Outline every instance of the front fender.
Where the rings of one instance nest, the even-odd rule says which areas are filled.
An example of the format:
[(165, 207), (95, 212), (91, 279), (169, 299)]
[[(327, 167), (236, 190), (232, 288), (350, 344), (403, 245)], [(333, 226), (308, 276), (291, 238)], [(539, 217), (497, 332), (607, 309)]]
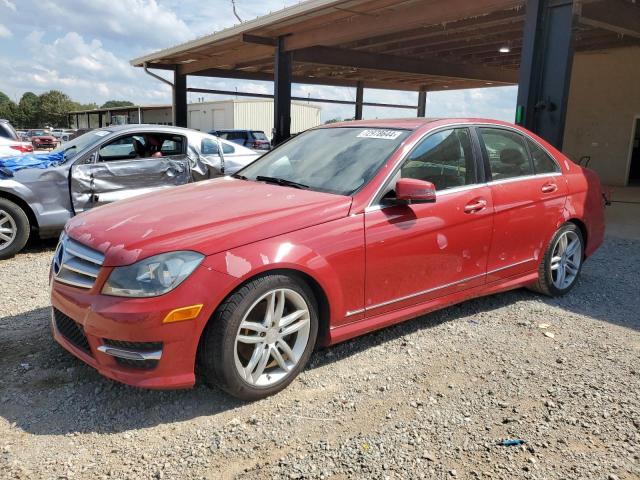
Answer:
[(302, 272), (315, 280), (325, 294), (329, 303), (329, 326), (336, 326), (344, 323), (347, 317), (352, 321), (360, 317), (346, 313), (361, 311), (364, 307), (364, 267), (365, 263), (364, 250), (363, 215), (356, 215), (275, 237), (232, 249), (210, 256), (207, 260), (207, 266), (238, 279), (235, 288), (249, 279), (269, 271), (284, 269)]

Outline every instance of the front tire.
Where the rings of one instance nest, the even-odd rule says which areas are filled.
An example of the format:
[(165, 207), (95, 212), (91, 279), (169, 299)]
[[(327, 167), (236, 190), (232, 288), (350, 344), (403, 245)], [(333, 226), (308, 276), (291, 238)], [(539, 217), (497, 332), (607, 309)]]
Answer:
[(270, 274), (253, 280), (241, 287), (221, 304), (206, 328), (200, 346), (199, 357), (207, 383), (218, 386), (235, 397), (245, 400), (257, 400), (274, 394), (286, 388), (306, 365), (316, 342), (318, 327), (318, 310), (316, 301), (310, 287), (298, 278), (280, 274)]
[(28, 240), (30, 231), (30, 225), (28, 217), (22, 208), (13, 202), (4, 198), (0, 198), (0, 260), (6, 259), (11, 257), (21, 250), (26, 244)]
[(580, 230), (574, 223), (566, 223), (560, 227), (551, 240), (540, 265), (538, 282), (533, 286), (534, 290), (546, 295), (553, 297), (561, 296), (567, 293), (574, 287), (582, 267), (584, 247), (584, 240)]

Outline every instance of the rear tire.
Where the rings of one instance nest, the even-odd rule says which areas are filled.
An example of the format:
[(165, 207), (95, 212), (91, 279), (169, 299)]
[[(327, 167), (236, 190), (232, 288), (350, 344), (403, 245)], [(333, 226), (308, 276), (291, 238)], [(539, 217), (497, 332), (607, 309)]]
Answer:
[(580, 230), (574, 223), (565, 223), (556, 231), (549, 244), (539, 267), (539, 277), (537, 283), (531, 286), (531, 289), (538, 292), (551, 297), (561, 296), (567, 293), (574, 287), (582, 268), (584, 247), (584, 240)]
[(26, 244), (29, 238), (30, 230), (30, 225), (28, 217), (22, 208), (13, 202), (4, 198), (0, 198), (0, 260), (6, 259), (11, 257), (21, 250)]
[(250, 281), (231, 294), (218, 308), (204, 331), (199, 350), (199, 358), (206, 383), (219, 387), (237, 398), (252, 401), (272, 395), (286, 388), (306, 365), (315, 345), (319, 323), (317, 303), (311, 290), (306, 283), (296, 277), (280, 274), (270, 274)]

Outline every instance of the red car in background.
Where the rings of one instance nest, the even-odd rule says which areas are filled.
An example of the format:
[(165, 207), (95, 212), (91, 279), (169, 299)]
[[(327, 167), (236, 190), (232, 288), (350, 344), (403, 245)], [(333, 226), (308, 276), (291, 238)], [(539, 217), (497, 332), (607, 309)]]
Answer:
[(543, 140), (518, 126), (490, 120), (468, 119), (437, 120), (405, 119), (340, 123), (309, 130), (268, 153), (233, 176), (187, 185), (98, 208), (70, 219), (56, 251), (51, 270), (52, 325), (55, 339), (65, 348), (109, 378), (140, 387), (159, 388), (192, 387), (198, 362), (206, 380), (243, 399), (259, 399), (285, 388), (303, 368), (316, 345), (330, 345), (474, 297), (526, 286), (553, 297), (567, 293), (575, 284), (584, 261), (603, 242), (604, 230), (602, 191), (596, 174), (575, 164)]
[(44, 130), (32, 130), (28, 132), (28, 135), (32, 144), (35, 149), (40, 148), (56, 148), (59, 142), (57, 138), (51, 134), (48, 133)]

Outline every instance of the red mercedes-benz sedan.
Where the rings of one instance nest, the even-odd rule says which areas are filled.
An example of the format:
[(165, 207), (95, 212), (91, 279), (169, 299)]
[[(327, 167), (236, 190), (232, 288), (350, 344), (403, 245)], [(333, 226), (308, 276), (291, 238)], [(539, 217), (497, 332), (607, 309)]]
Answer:
[(173, 388), (193, 386), (198, 363), (206, 380), (243, 399), (258, 399), (284, 389), (304, 367), (316, 345), (328, 345), (474, 297), (526, 286), (555, 297), (573, 288), (584, 260), (604, 241), (603, 194), (596, 174), (575, 164), (548, 143), (518, 126), (490, 120), (468, 119), (431, 120), (407, 119), (350, 122), (312, 129), (279, 146), (233, 176), (179, 187), (104, 206), (71, 219), (65, 228), (51, 267), (52, 333), (62, 346), (109, 378), (140, 387)]

